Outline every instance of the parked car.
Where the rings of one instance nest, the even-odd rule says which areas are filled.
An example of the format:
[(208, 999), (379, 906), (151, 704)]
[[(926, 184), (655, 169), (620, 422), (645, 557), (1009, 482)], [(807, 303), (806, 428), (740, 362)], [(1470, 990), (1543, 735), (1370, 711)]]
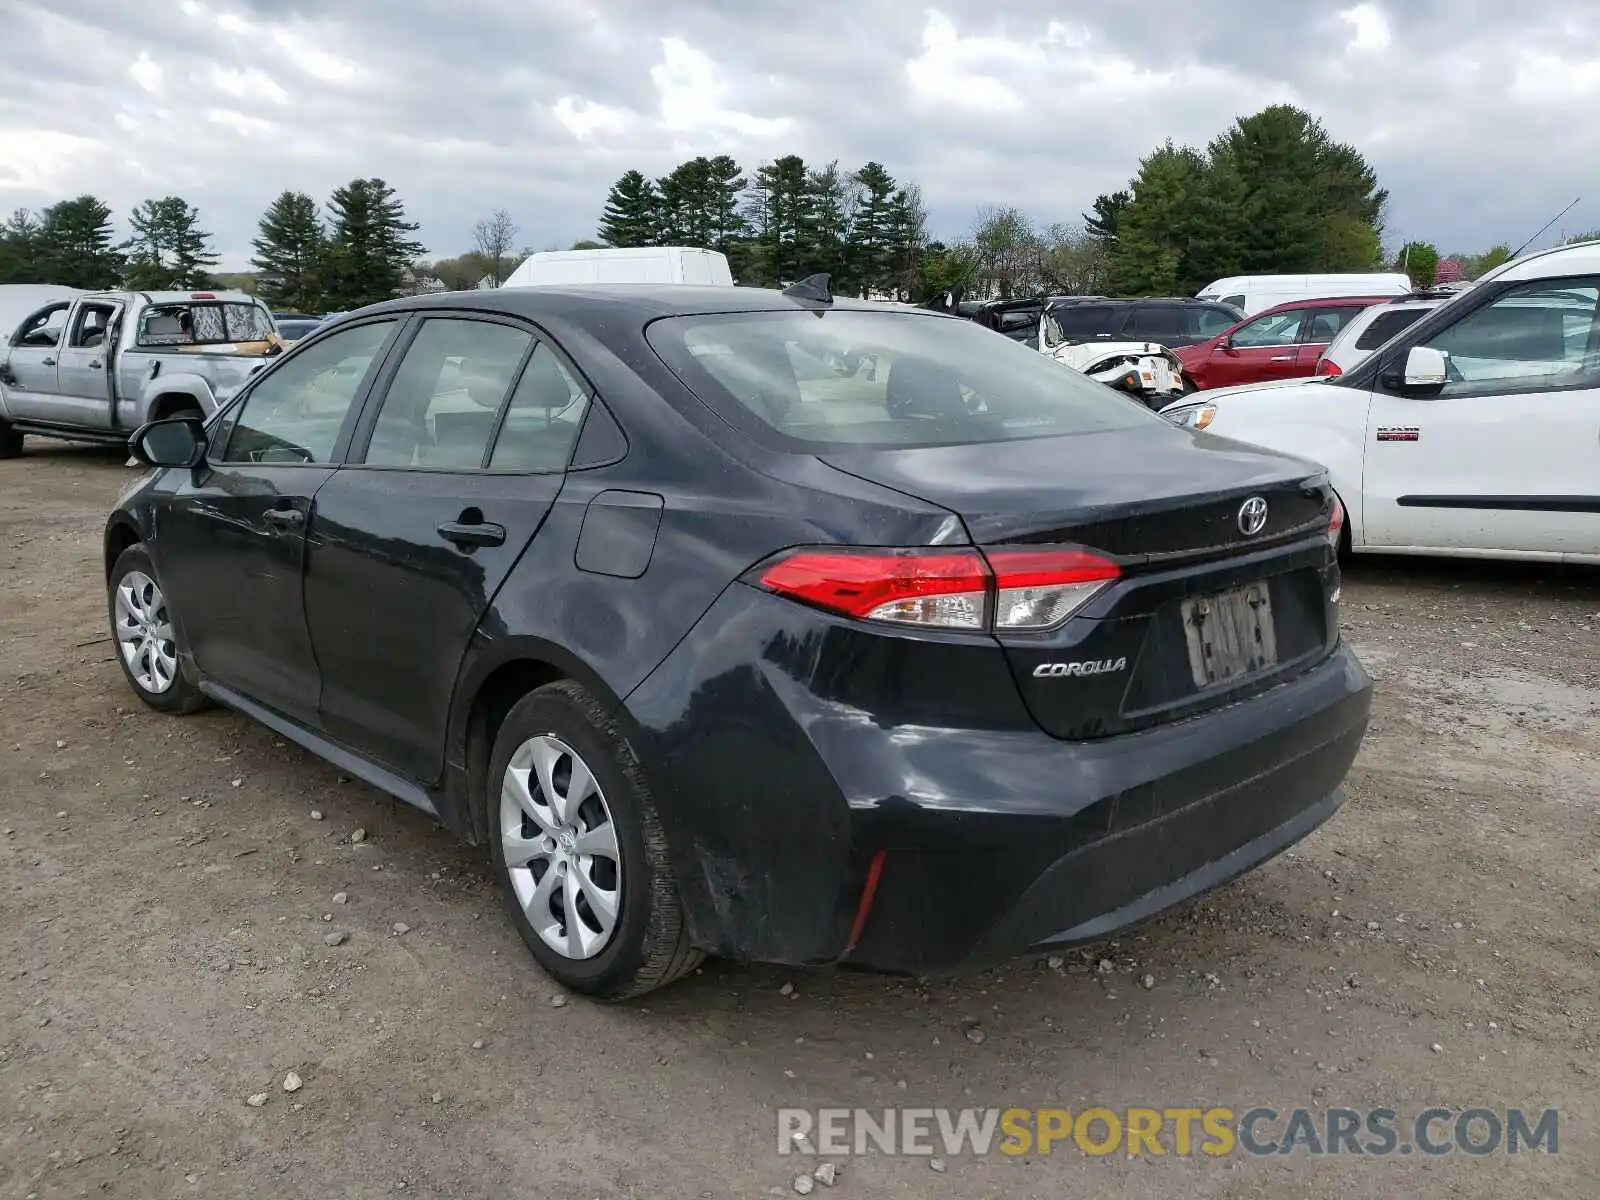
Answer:
[(287, 346), (307, 336), (325, 322), (321, 317), (290, 316), (275, 316), (278, 335)]
[(1351, 318), (1319, 356), (1313, 373), (1318, 376), (1336, 376), (1352, 369), (1371, 353), (1457, 292), (1423, 291), (1366, 308)]
[(219, 700), (486, 846), (511, 919), (538, 962), (566, 987), (607, 998), (635, 995), (678, 978), (705, 954), (797, 964), (851, 963), (916, 971), (1103, 938), (1272, 858), (1332, 815), (1367, 721), (1371, 682), (1339, 634), (1338, 507), (1319, 467), (1191, 432), (991, 331), (925, 310), (842, 299), (812, 280), (788, 289), (560, 286), (411, 297), (356, 311), (283, 354), (213, 418), (155, 421), (132, 438), (135, 453), (157, 468), (110, 513), (104, 543), (110, 622), (130, 687), (151, 708), (177, 714)]
[(125, 444), (130, 433), (148, 421), (179, 415), (203, 416), (214, 411), (265, 359), (282, 351), (269, 310), (245, 293), (204, 292), (102, 292), (52, 299), (22, 319), (0, 356), (0, 458), (20, 454), (25, 435)]
[(1245, 314), (1229, 305), (1183, 298), (1122, 299), (1102, 297), (1052, 297), (1045, 307), (1039, 327), (1041, 349), (1049, 351), (1060, 345), (1090, 341), (1155, 342), (1172, 349), (1207, 340), (1236, 324)]
[(1054, 361), (1125, 393), (1152, 409), (1160, 409), (1184, 392), (1181, 364), (1174, 352), (1159, 344), (1147, 342), (1097, 342), (1065, 343), (1043, 352)]
[(1177, 349), (1187, 385), (1196, 390), (1314, 375), (1319, 357), (1347, 322), (1372, 304), (1383, 303), (1384, 297), (1338, 297), (1280, 305), (1230, 327), (1211, 339)]
[(1429, 311), (1349, 370), (1330, 378), (1208, 392), (1162, 410), (1175, 423), (1221, 436), (1230, 449), (1241, 440), (1325, 463), (1349, 514), (1345, 535), (1351, 551), (1600, 563), (1600, 242), (1591, 242), (1515, 259)]
[(1389, 297), (1405, 295), (1414, 289), (1407, 274), (1396, 272), (1373, 273), (1332, 273), (1253, 275), (1228, 277), (1214, 281), (1197, 293), (1198, 298), (1229, 304), (1239, 309), (1242, 317), (1249, 317), (1288, 303), (1340, 296), (1364, 296)]

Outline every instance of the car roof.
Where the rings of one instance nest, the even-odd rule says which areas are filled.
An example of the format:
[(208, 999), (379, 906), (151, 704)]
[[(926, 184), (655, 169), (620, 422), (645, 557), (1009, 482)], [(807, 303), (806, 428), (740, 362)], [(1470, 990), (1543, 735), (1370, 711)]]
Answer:
[(1385, 305), (1394, 297), (1386, 296), (1356, 297), (1345, 296), (1311, 298), (1282, 302), (1252, 315), (1249, 320), (1286, 310), (1309, 307), (1364, 307), (1381, 304)]
[[(816, 302), (790, 296), (774, 289), (719, 285), (659, 284), (590, 284), (518, 286), (404, 297), (345, 313), (345, 317), (386, 312), (449, 309), (495, 313), (535, 320), (553, 316), (581, 326), (600, 325), (625, 315), (642, 323), (662, 317), (773, 311), (816, 311)], [(833, 310), (892, 312), (957, 319), (941, 312), (904, 304), (837, 296), (828, 307)]]

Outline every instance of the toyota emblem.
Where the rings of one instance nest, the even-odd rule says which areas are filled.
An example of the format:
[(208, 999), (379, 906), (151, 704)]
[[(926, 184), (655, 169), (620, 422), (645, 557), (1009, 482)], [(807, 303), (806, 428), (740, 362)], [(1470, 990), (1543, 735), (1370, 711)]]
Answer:
[(1237, 515), (1238, 528), (1246, 536), (1255, 536), (1265, 528), (1268, 517), (1268, 505), (1264, 498), (1254, 495), (1242, 504)]

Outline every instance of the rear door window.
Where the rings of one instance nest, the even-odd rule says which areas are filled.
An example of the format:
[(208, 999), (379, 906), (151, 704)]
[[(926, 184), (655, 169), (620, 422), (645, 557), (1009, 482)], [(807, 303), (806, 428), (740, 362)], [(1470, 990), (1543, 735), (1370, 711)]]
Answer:
[(1361, 306), (1342, 306), (1316, 309), (1312, 311), (1304, 326), (1303, 341), (1308, 344), (1329, 344), (1351, 319), (1364, 310)]
[(1260, 317), (1242, 326), (1232, 335), (1231, 342), (1235, 348), (1256, 348), (1294, 345), (1298, 342), (1308, 309), (1294, 309)]
[(1356, 337), (1355, 348), (1363, 351), (1376, 349), (1414, 323), (1429, 310), (1420, 308), (1383, 311), (1371, 321)]

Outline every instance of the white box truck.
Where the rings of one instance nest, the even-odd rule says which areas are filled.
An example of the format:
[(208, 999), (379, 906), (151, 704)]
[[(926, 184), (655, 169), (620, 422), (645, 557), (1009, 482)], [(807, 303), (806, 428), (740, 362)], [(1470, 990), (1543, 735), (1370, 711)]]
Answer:
[(502, 286), (511, 287), (558, 284), (611, 283), (674, 284), (734, 286), (727, 258), (720, 252), (694, 247), (639, 247), (540, 252), (531, 255), (513, 271)]

